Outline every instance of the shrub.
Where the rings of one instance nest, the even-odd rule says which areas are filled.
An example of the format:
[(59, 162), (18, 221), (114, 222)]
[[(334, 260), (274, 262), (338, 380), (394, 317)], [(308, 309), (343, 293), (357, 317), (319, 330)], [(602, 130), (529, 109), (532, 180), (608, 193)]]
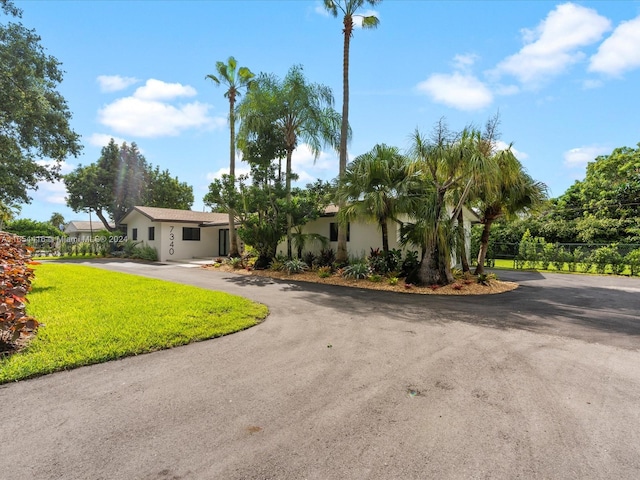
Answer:
[(331, 267), (327, 266), (323, 266), (318, 268), (318, 276), (321, 278), (327, 278), (331, 276), (332, 272)]
[(289, 274), (297, 274), (301, 273), (305, 271), (309, 268), (307, 264), (303, 261), (299, 259), (292, 259), (286, 261), (283, 265), (283, 269)]
[(405, 277), (419, 268), (420, 261), (418, 256), (418, 252), (414, 251), (407, 251), (405, 258), (402, 262), (401, 267), (401, 276)]
[(399, 279), (398, 278), (397, 276), (392, 276), (388, 278), (388, 284), (393, 286), (398, 284)]
[(319, 267), (325, 266), (332, 267), (336, 260), (336, 255), (334, 250), (330, 248), (323, 248), (320, 252), (319, 256), (317, 258), (317, 263)]
[(157, 249), (148, 245), (144, 245), (135, 248), (133, 253), (132, 258), (145, 260), (150, 261), (157, 261), (158, 258)]
[(630, 268), (632, 276), (640, 275), (640, 248), (630, 251), (623, 259)]
[(370, 269), (368, 264), (364, 262), (359, 262), (349, 265), (343, 269), (342, 275), (346, 278), (355, 279), (355, 280), (367, 278), (370, 273)]
[(15, 349), (16, 343), (22, 335), (27, 335), (37, 330), (39, 324), (36, 320), (25, 313), (26, 295), (31, 289), (31, 283), (35, 273), (28, 266), (32, 249), (26, 246), (20, 237), (0, 231), (0, 351)]
[(228, 264), (234, 269), (241, 269), (245, 267), (244, 259), (241, 257), (232, 257), (228, 259)]
[(318, 264), (318, 260), (316, 255), (312, 252), (305, 252), (302, 257), (302, 259), (306, 264), (308, 267), (312, 268), (313, 266)]
[(607, 266), (611, 266), (612, 272), (615, 274), (619, 274), (624, 268), (622, 255), (620, 255), (615, 246), (604, 246), (606, 247), (601, 247), (593, 251), (590, 258), (596, 269), (596, 273), (600, 274), (604, 274)]
[(382, 276), (379, 274), (374, 274), (376, 273), (372, 274), (368, 277), (368, 280), (374, 283), (378, 283), (382, 280)]
[(269, 269), (272, 271), (282, 271), (284, 268), (284, 264), (287, 260), (286, 256), (279, 255), (274, 258), (271, 261), (269, 265)]

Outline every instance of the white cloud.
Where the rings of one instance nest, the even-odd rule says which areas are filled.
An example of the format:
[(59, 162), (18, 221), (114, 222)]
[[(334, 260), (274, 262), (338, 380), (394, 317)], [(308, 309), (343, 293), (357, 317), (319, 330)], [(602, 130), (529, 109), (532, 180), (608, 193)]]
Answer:
[[(42, 181), (37, 183), (37, 190), (33, 191), (33, 196), (34, 200), (61, 205), (66, 205), (65, 197), (67, 194), (66, 187), (63, 181), (48, 182)], [(60, 163), (60, 173), (64, 175), (73, 171), (76, 167), (76, 165), (64, 161)], [(36, 162), (40, 165), (51, 166), (57, 162), (40, 160)]]
[[(65, 161), (60, 162), (56, 162), (52, 160), (37, 160), (36, 163), (41, 166), (51, 167), (57, 165), (61, 166), (59, 172), (63, 174), (69, 173), (75, 169), (76, 165), (69, 163)], [(42, 183), (48, 183), (47, 181)]]
[(137, 88), (133, 96), (135, 98), (143, 100), (169, 100), (178, 97), (191, 97), (196, 95), (197, 91), (192, 87), (187, 85), (183, 85), (179, 83), (168, 83), (154, 79), (148, 79), (144, 86)]
[[(208, 172), (206, 175), (206, 179), (211, 182), (216, 179), (221, 179), (224, 174), (228, 175), (230, 171), (229, 167), (224, 167), (214, 172)], [(236, 178), (242, 175), (250, 175), (250, 167), (246, 163), (242, 162), (239, 166), (236, 162), (235, 170), (235, 174)]]
[(612, 150), (610, 148), (594, 145), (586, 146), (574, 148), (564, 153), (564, 165), (571, 168), (580, 167), (585, 167), (587, 163), (592, 161), (597, 157), (608, 153)]
[(475, 110), (483, 108), (491, 104), (493, 100), (493, 95), (487, 86), (473, 75), (455, 72), (452, 74), (433, 74), (426, 80), (418, 84), (417, 89), (421, 92), (430, 96), (434, 102), (444, 104), (460, 110)]
[(122, 90), (140, 81), (133, 77), (124, 77), (117, 75), (99, 75), (96, 80), (100, 87), (101, 92), (113, 92)]
[[(175, 104), (170, 101), (178, 97), (192, 97), (198, 93), (193, 87), (176, 83), (169, 83), (154, 79), (148, 79), (144, 86), (138, 88), (132, 96), (120, 98), (106, 105), (98, 111), (98, 119), (101, 124), (109, 127), (119, 134), (144, 137), (177, 136), (185, 130), (196, 128), (203, 128), (210, 129), (223, 128), (227, 123), (226, 118), (209, 116), (210, 105), (196, 101), (183, 104)], [(97, 142), (102, 140), (97, 133), (92, 140)]]
[(112, 137), (117, 145), (121, 145), (126, 142), (126, 143), (130, 143), (125, 140), (125, 139), (111, 135), (99, 133), (93, 133), (88, 139), (89, 144), (93, 146), (99, 147), (103, 147), (108, 145)]
[[(518, 150), (512, 146), (511, 147), (511, 151), (517, 159), (522, 161), (526, 159), (530, 156), (526, 153)], [(503, 141), (499, 140), (498, 139), (495, 146), (497, 151), (505, 150), (509, 148), (509, 144)]]
[(556, 7), (534, 30), (523, 30), (522, 34), (525, 45), (519, 52), (501, 61), (492, 73), (498, 76), (505, 74), (515, 76), (521, 83), (534, 88), (546, 80), (563, 72), (571, 65), (582, 60), (586, 55), (578, 49), (599, 41), (605, 33), (611, 29), (611, 22), (606, 18), (598, 14), (595, 10), (571, 3), (565, 3)]
[(598, 88), (602, 87), (604, 84), (601, 80), (589, 79), (585, 80), (584, 80), (582, 84), (584, 89), (586, 90)]
[(478, 55), (470, 53), (466, 54), (459, 54), (455, 55), (452, 64), (454, 69), (466, 71), (479, 59)]
[(614, 31), (611, 36), (604, 41), (600, 46), (597, 53), (590, 58), (589, 71), (603, 73), (616, 76), (621, 74), (626, 71), (640, 67), (640, 15), (634, 19), (620, 24)]

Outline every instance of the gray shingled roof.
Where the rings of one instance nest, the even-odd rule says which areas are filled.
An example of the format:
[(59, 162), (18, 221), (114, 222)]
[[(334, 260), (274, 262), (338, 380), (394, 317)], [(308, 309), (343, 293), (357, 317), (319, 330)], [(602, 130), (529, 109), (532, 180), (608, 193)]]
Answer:
[(160, 222), (200, 223), (212, 225), (228, 224), (228, 214), (207, 212), (200, 212), (188, 210), (171, 209), (154, 207), (135, 206), (128, 214), (135, 210), (153, 221)]
[(71, 221), (66, 224), (64, 230), (66, 233), (81, 232), (86, 232), (104, 230), (105, 228), (104, 224), (101, 221), (97, 220), (95, 221)]

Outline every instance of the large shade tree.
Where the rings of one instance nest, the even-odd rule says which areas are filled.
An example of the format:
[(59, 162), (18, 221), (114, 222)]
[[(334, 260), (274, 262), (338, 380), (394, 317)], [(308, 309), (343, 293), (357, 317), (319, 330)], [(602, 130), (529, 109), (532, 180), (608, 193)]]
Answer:
[[(342, 16), (343, 26), (343, 92), (342, 115), (339, 155), (339, 175), (345, 174), (347, 162), (347, 142), (349, 135), (349, 88), (350, 44), (355, 25), (354, 16), (363, 28), (368, 29), (377, 28), (380, 20), (374, 15), (365, 15), (357, 13), (366, 5), (373, 7), (383, 0), (324, 0), (324, 7), (335, 17)], [(348, 257), (347, 246), (347, 228), (343, 225), (338, 228), (337, 260), (345, 263)], [(338, 206), (342, 208), (343, 204)]]
[[(65, 158), (78, 155), (81, 149), (79, 137), (70, 127), (71, 114), (65, 100), (57, 90), (63, 76), (59, 61), (54, 57), (46, 54), (35, 31), (25, 28), (21, 23), (3, 22), (0, 27), (0, 202), (6, 205), (30, 202), (29, 190), (35, 190), (39, 181), (53, 181), (60, 178), (60, 167)], [(12, 1), (2, 0), (0, 16), (21, 16), (21, 10), (15, 7)]]
[[(235, 131), (236, 115), (236, 99), (241, 95), (242, 91), (250, 87), (254, 75), (247, 66), (238, 68), (236, 59), (231, 55), (225, 63), (220, 61), (216, 62), (216, 69), (217, 75), (210, 74), (205, 77), (211, 80), (218, 85), (224, 85), (227, 89), (224, 94), (229, 102), (230, 147), (229, 162), (229, 176), (233, 182), (235, 176), (235, 159), (236, 155), (235, 151), (236, 139)], [(239, 255), (237, 236), (235, 226), (235, 216), (232, 208), (229, 212), (230, 240), (230, 250), (229, 255), (235, 257)]]
[[(329, 87), (319, 84), (308, 82), (304, 76), (302, 66), (292, 66), (282, 81), (274, 75), (262, 74), (257, 78), (253, 87), (239, 106), (239, 114), (242, 120), (240, 138), (248, 138), (252, 132), (263, 130), (266, 124), (273, 124), (282, 136), (286, 153), (285, 184), (287, 203), (291, 204), (291, 183), (294, 178), (292, 167), (293, 152), (300, 143), (306, 143), (317, 160), (324, 145), (337, 147), (340, 122), (340, 116), (333, 108), (333, 94)], [(292, 258), (292, 234), (293, 218), (290, 213), (287, 217), (287, 256)]]
[(371, 151), (357, 157), (348, 165), (345, 173), (340, 177), (337, 192), (337, 197), (340, 203), (344, 205), (339, 211), (338, 218), (342, 224), (362, 218), (370, 220), (376, 223), (381, 230), (383, 250), (385, 254), (389, 254), (389, 240), (388, 223), (391, 219), (401, 225), (400, 215), (411, 212), (415, 209), (417, 197), (410, 195), (412, 184), (417, 180), (417, 176), (410, 173), (408, 158), (400, 153), (398, 148), (379, 143)]

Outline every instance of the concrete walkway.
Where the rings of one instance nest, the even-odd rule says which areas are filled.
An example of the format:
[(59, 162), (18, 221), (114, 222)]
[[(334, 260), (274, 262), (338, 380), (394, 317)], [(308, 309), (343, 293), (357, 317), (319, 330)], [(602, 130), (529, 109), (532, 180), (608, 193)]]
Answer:
[(500, 273), (501, 278), (517, 278), (522, 286), (514, 292), (487, 297), (443, 297), (396, 294), (247, 277), (178, 265), (160, 265), (94, 261), (96, 266), (235, 293), (269, 305), (271, 314), (263, 324), (240, 333), (192, 345), (52, 375), (0, 387), (0, 400), (6, 408), (0, 445), (1, 479), (264, 479), (589, 478), (640, 479), (640, 281), (633, 279), (540, 274), (524, 272)]

